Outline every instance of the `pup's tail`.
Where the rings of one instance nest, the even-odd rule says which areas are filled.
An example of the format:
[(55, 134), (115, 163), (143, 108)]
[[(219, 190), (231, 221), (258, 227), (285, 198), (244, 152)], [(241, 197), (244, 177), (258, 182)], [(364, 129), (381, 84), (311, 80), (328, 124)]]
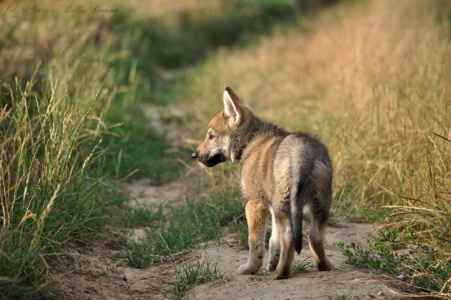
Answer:
[(302, 243), (303, 209), (305, 201), (306, 192), (310, 179), (314, 164), (314, 162), (310, 161), (304, 161), (298, 169), (292, 173), (293, 177), (291, 185), (290, 212), (291, 210), (291, 226), (293, 237), (293, 242), (296, 252), (300, 254), (302, 247)]

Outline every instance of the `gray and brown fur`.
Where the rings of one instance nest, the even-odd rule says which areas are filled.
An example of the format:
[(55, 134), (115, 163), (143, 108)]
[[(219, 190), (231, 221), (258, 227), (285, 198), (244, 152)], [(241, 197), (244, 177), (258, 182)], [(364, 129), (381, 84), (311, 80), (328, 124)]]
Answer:
[(230, 88), (226, 88), (223, 97), (224, 109), (215, 114), (209, 123), (206, 139), (197, 148), (193, 154), (193, 158), (209, 167), (228, 160), (240, 160), (242, 189), (247, 200), (246, 211), (249, 233), (249, 257), (247, 263), (239, 267), (238, 274), (256, 273), (261, 267), (265, 249), (264, 239), (267, 225), (268, 215), (271, 215), (272, 225), (272, 233), (269, 246), (269, 258), (267, 269), (272, 271), (276, 280), (291, 277), (291, 268), (295, 251), (299, 254), (302, 247), (302, 213), (304, 205), (309, 205), (311, 220), (311, 227), (309, 235), (309, 245), (319, 270), (324, 271), (334, 268), (326, 256), (324, 245), (324, 229), (326, 225), (332, 200), (332, 167), (326, 147), (315, 137), (306, 133), (290, 133), (274, 125), (262, 121), (240, 102), (237, 96)]

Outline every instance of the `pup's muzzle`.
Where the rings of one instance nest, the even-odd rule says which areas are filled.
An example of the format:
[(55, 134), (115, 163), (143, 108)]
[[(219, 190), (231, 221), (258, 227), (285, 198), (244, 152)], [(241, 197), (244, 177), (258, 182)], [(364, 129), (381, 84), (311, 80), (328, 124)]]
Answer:
[(192, 154), (192, 158), (195, 159), (199, 158), (198, 157), (198, 153), (197, 152), (193, 152)]

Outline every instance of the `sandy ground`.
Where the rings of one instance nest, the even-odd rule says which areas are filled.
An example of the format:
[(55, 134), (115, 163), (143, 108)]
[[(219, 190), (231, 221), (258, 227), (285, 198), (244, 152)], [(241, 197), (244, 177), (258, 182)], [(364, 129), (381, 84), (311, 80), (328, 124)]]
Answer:
[(118, 251), (115, 246), (111, 245), (104, 241), (100, 241), (89, 249), (83, 249), (83, 253), (78, 253), (78, 251), (73, 249), (69, 250), (74, 254), (75, 263), (72, 271), (60, 274), (53, 275), (59, 294), (57, 299), (78, 299), (82, 300), (95, 299), (163, 299), (165, 295), (169, 295), (170, 289), (161, 281), (166, 281), (171, 280), (174, 272), (174, 267), (176, 264), (183, 263), (188, 256), (181, 255), (173, 258), (172, 262), (156, 266), (152, 266), (147, 269), (139, 269), (128, 267), (120, 260)]
[(231, 247), (226, 243), (206, 249), (202, 256), (211, 262), (217, 263), (220, 270), (227, 273), (230, 280), (224, 284), (211, 286), (205, 285), (194, 288), (189, 295), (188, 299), (318, 299), (401, 299), (396, 294), (395, 282), (378, 274), (365, 269), (358, 269), (345, 264), (345, 258), (336, 243), (340, 241), (362, 243), (374, 230), (371, 224), (340, 223), (335, 227), (329, 227), (326, 242), (327, 255), (337, 269), (329, 272), (319, 272), (313, 268), (313, 262), (307, 242), (300, 255), (294, 259), (308, 265), (307, 270), (294, 274), (292, 278), (278, 281), (271, 279), (269, 271), (262, 270), (263, 276), (253, 276), (235, 275), (237, 268), (247, 260), (247, 250), (240, 250), (235, 247)]

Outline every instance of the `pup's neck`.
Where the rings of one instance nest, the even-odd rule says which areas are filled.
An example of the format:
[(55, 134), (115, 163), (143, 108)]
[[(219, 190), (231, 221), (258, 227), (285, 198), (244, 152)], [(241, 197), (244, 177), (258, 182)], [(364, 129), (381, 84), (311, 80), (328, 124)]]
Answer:
[(273, 124), (262, 121), (261, 119), (255, 116), (249, 111), (249, 117), (248, 121), (243, 124), (238, 128), (232, 136), (231, 146), (232, 160), (240, 160), (243, 152), (248, 145), (258, 136), (263, 135), (287, 135), (289, 133)]

